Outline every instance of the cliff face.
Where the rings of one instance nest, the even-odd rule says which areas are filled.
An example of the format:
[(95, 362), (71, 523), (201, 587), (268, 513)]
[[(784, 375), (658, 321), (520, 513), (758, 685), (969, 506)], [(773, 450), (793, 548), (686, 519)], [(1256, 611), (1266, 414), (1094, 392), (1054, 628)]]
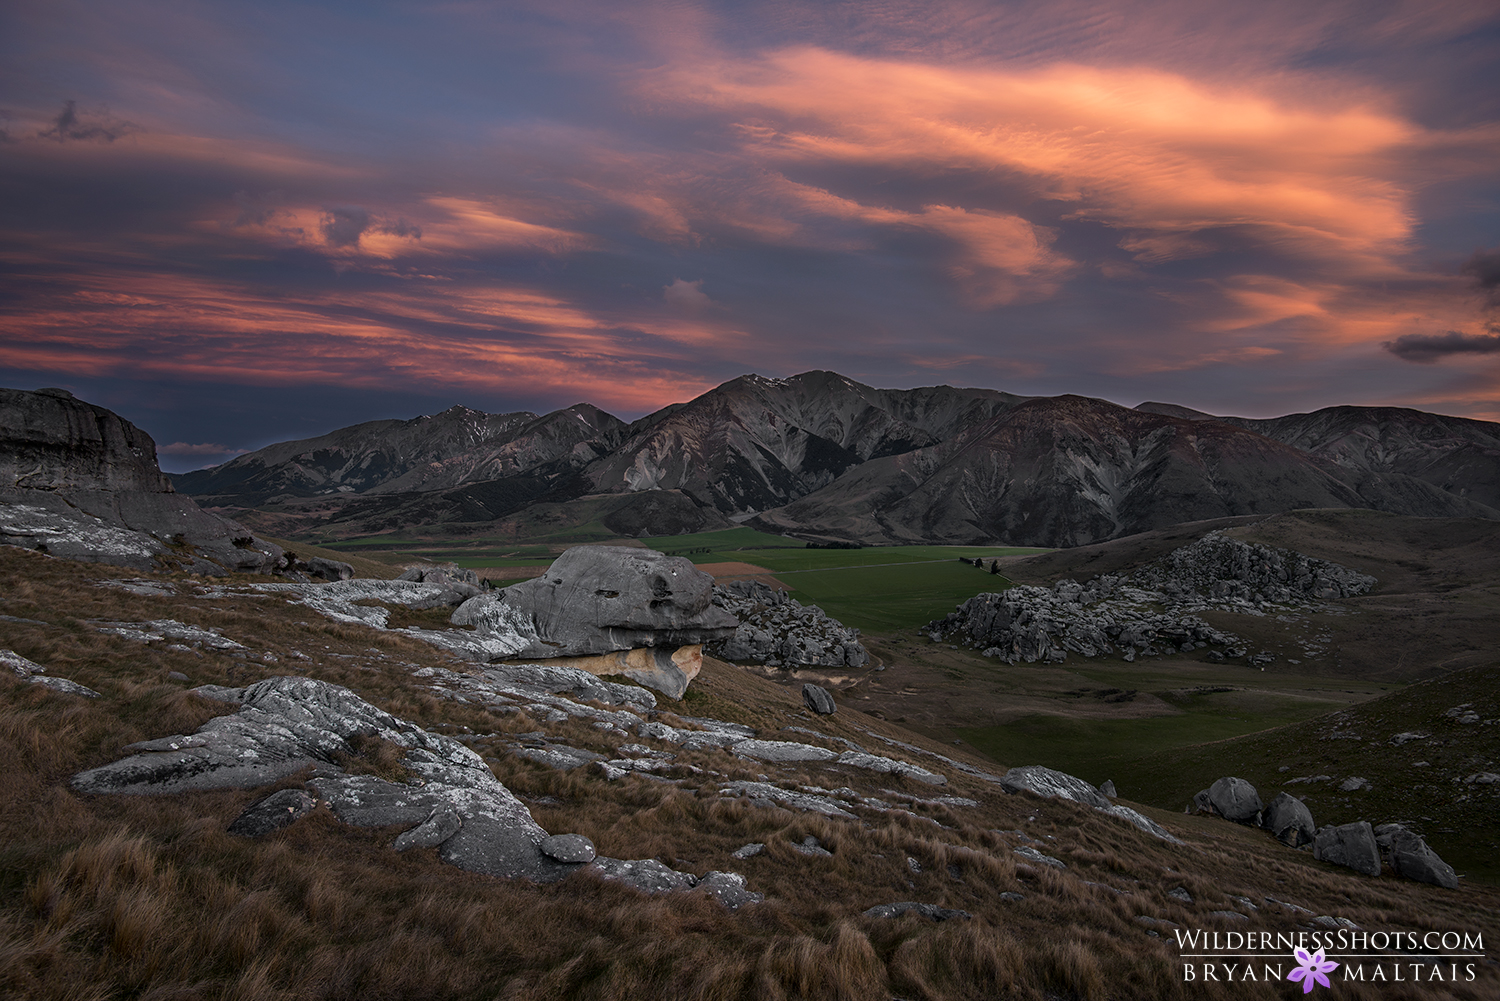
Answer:
[(221, 573), (230, 570), (271, 573), (283, 559), (280, 548), (255, 538), (237, 523), (203, 511), (192, 499), (176, 493), (157, 465), (154, 440), (142, 430), (107, 409), (77, 400), (64, 390), (0, 390), (0, 541), (74, 559), (113, 563), (144, 570), (153, 568), (161, 558), (176, 555), (198, 572)]
[(134, 491), (173, 493), (173, 487), (158, 468), (154, 441), (144, 432), (107, 409), (79, 401), (65, 390), (45, 389), (35, 392), (0, 389), (0, 485), (13, 488), (71, 492)]

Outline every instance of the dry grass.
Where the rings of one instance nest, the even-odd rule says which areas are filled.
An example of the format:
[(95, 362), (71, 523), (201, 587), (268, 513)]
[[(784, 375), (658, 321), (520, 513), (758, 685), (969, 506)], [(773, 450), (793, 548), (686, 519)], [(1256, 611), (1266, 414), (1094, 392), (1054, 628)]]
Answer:
[[(411, 686), (412, 666), (452, 664), (409, 638), (315, 620), (305, 608), (275, 601), (144, 598), (79, 582), (115, 574), (0, 547), (0, 613), (43, 621), (43, 626), (0, 620), (0, 643), (104, 694), (94, 702), (0, 679), (0, 794), (8, 808), (0, 814), (0, 995), (44, 999), (460, 999), (631, 998), (713, 999), (1274, 998), (1285, 992), (1274, 984), (1181, 984), (1174, 945), (1148, 936), (1133, 918), (1143, 913), (1199, 928), (1236, 896), (1276, 896), (1371, 927), (1476, 928), (1494, 938), (1500, 893), (1476, 886), (1454, 891), (1347, 876), (1251, 831), (1199, 818), (1165, 817), (1193, 843), (1175, 848), (1075, 804), (1011, 795), (964, 776), (945, 789), (818, 764), (773, 775), (781, 784), (856, 785), (893, 803), (938, 792), (977, 798), (979, 808), (919, 807), (851, 821), (752, 805), (717, 795), (723, 779), (754, 778), (766, 767), (712, 750), (679, 754), (676, 785), (636, 776), (610, 783), (586, 769), (559, 773), (505, 752), (506, 736), (540, 728), (523, 713), (494, 715)], [(66, 784), (73, 772), (115, 759), (129, 742), (191, 730), (232, 707), (192, 696), (166, 672), (186, 672), (194, 683), (243, 684), (289, 670), (349, 686), (380, 706), (439, 732), (497, 735), (473, 744), (548, 830), (582, 832), (613, 857), (656, 858), (685, 871), (739, 870), (768, 900), (731, 914), (701, 893), (651, 897), (583, 873), (549, 887), (473, 876), (442, 863), (432, 849), (393, 853), (394, 830), (348, 828), (321, 809), (283, 831), (255, 841), (228, 836), (226, 825), (269, 789), (144, 797), (78, 797)], [(958, 754), (872, 718), (846, 714), (810, 722), (791, 691), (711, 661), (678, 712), (742, 720), (767, 730), (799, 724), (882, 748), (864, 728)], [(251, 648), (244, 658), (143, 646), (97, 632), (83, 620), (169, 618), (215, 627)], [(973, 920), (864, 919), (868, 906), (912, 899), (970, 911)], [(1478, 983), (1443, 992), (1340, 987), (1341, 997), (1493, 998), (1498, 980), (1488, 968)], [(395, 749), (373, 739), (355, 748), (349, 767), (400, 776)], [(1070, 867), (1065, 871), (1027, 864), (1012, 853), (1017, 827)], [(579, 747), (611, 749), (600, 730), (576, 721), (547, 727)], [(1239, 929), (1287, 930), (1293, 919), (1264, 907)], [(834, 854), (809, 859), (790, 848), (811, 833)], [(768, 848), (743, 862), (728, 854), (751, 840)], [(1183, 884), (1198, 902), (1185, 906), (1166, 893)]]

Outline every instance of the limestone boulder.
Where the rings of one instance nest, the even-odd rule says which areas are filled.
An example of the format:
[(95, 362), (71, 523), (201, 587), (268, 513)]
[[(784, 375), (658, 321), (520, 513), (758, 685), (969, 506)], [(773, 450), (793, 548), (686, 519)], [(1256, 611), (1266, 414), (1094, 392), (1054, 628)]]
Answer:
[(320, 557), (315, 557), (307, 562), (308, 571), (311, 575), (327, 581), (339, 581), (351, 579), (354, 575), (354, 569), (350, 563)]
[(1279, 840), (1291, 847), (1297, 848), (1314, 840), (1316, 828), (1310, 811), (1303, 801), (1283, 791), (1271, 803), (1265, 810), (1262, 817), (1262, 826)]
[(1255, 787), (1247, 781), (1236, 777), (1224, 777), (1215, 781), (1208, 790), (1208, 798), (1215, 811), (1224, 818), (1239, 823), (1254, 823), (1264, 806)]
[(1421, 836), (1399, 824), (1386, 824), (1374, 829), (1377, 844), (1384, 859), (1397, 874), (1406, 878), (1452, 889), (1457, 888), (1457, 876), (1454, 870), (1435, 853)]
[(832, 697), (826, 689), (809, 683), (804, 685), (802, 689), (802, 699), (807, 708), (819, 715), (831, 715), (836, 713), (836, 706)]
[(1381, 871), (1381, 859), (1379, 849), (1373, 829), (1368, 822), (1362, 821), (1338, 826), (1326, 826), (1317, 831), (1313, 843), (1314, 857), (1319, 860), (1350, 868), (1370, 876), (1379, 876)]
[(1008, 792), (1029, 791), (1044, 797), (1058, 797), (1072, 800), (1102, 810), (1107, 809), (1111, 804), (1092, 784), (1063, 772), (1041, 766), (1021, 766), (1009, 769), (1001, 781), (1001, 787)]
[(643, 647), (677, 647), (729, 637), (739, 622), (733, 615), (712, 604), (712, 578), (685, 559), (643, 549), (606, 546), (578, 546), (564, 552), (541, 577), (505, 588), (499, 595), (505, 604), (527, 615), (536, 632), (536, 640), (518, 654), (517, 658), (544, 658), (601, 654)]

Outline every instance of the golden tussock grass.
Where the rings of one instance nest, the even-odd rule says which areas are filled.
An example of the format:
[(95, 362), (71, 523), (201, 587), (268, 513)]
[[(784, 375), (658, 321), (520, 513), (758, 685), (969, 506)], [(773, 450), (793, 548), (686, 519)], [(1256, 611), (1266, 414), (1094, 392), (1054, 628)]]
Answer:
[[(0, 643), (104, 695), (87, 701), (0, 678), (0, 846), (0, 995), (41, 999), (140, 998), (154, 1001), (611, 998), (738, 999), (1250, 999), (1283, 997), (1280, 984), (1182, 984), (1171, 943), (1145, 935), (1138, 913), (1207, 928), (1207, 911), (1271, 895), (1372, 927), (1480, 927), (1493, 936), (1500, 895), (1480, 886), (1453, 891), (1347, 876), (1231, 824), (1178, 823), (1192, 844), (1172, 847), (1078, 805), (1005, 794), (961, 775), (945, 790), (819, 763), (773, 773), (779, 785), (856, 786), (893, 804), (942, 792), (980, 800), (979, 808), (919, 807), (850, 821), (719, 797), (720, 783), (773, 770), (717, 751), (679, 752), (669, 785), (636, 775), (610, 783), (588, 768), (556, 772), (506, 751), (510, 736), (543, 728), (525, 713), (493, 714), (412, 687), (412, 666), (453, 664), (411, 638), (325, 622), (286, 602), (144, 598), (79, 582), (119, 574), (0, 548), (0, 603), (5, 614), (43, 620), (42, 626), (0, 621)], [(583, 833), (614, 858), (656, 858), (685, 871), (738, 870), (767, 902), (730, 913), (699, 892), (651, 897), (584, 872), (547, 886), (477, 877), (444, 864), (432, 848), (393, 853), (394, 830), (349, 828), (322, 807), (283, 831), (252, 841), (225, 833), (242, 809), (276, 787), (163, 796), (77, 796), (66, 784), (72, 773), (116, 759), (128, 743), (194, 729), (234, 707), (193, 696), (166, 672), (184, 672), (194, 684), (243, 685), (277, 673), (298, 673), (349, 686), (377, 705), (438, 732), (496, 736), (471, 743), (549, 831)], [(922, 738), (858, 713), (807, 722), (794, 691), (710, 662), (687, 699), (662, 708), (748, 722), (772, 733), (793, 722), (872, 746), (869, 730), (919, 744)], [(85, 620), (170, 618), (216, 628), (249, 647), (244, 658), (144, 646), (95, 631)], [(1492, 998), (1497, 978), (1490, 971), (1475, 985), (1387, 992), (1340, 984), (1340, 997)], [(911, 899), (969, 911), (973, 920), (864, 919), (868, 906)], [(400, 778), (399, 749), (372, 738), (352, 747), (345, 767)], [(545, 727), (576, 746), (609, 753), (617, 740), (579, 721)], [(1015, 857), (1017, 827), (1070, 867), (1062, 872)], [(1266, 906), (1237, 929), (1285, 929), (1296, 923)], [(834, 855), (808, 858), (790, 847), (811, 834)], [(728, 855), (748, 841), (767, 849), (744, 861)], [(1193, 906), (1166, 896), (1178, 884), (1194, 894)]]

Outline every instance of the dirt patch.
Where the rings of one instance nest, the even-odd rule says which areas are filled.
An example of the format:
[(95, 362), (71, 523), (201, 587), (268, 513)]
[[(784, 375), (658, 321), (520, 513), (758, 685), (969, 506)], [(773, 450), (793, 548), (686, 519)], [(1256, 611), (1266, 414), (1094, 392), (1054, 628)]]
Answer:
[(790, 591), (790, 587), (777, 579), (774, 575), (775, 571), (746, 562), (726, 562), (698, 565), (698, 569), (708, 573), (719, 583), (724, 583), (741, 580), (756, 580), (779, 591)]

